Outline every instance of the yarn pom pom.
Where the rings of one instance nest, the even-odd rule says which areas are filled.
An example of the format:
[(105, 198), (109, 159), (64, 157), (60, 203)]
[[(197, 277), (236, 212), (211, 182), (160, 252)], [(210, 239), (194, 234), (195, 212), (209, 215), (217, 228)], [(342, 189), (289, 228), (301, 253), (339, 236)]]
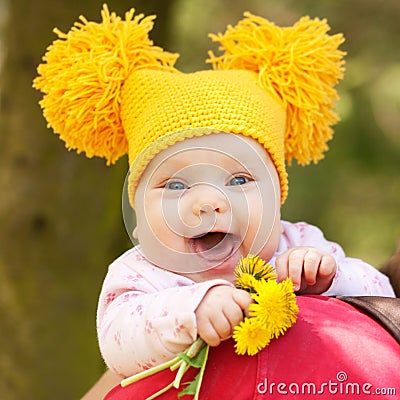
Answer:
[(169, 53), (154, 45), (147, 35), (153, 26), (154, 17), (145, 17), (141, 14), (134, 17), (134, 8), (126, 13), (124, 20), (109, 11), (105, 4), (101, 13), (102, 23), (88, 22), (82, 15), (67, 34), (54, 30), (58, 37), (49, 47), (43, 59), (44, 63), (38, 66), (38, 75), (32, 85), (44, 93), (44, 97), (40, 103), (49, 126), (64, 140), (68, 149), (76, 149), (78, 153), (85, 152), (88, 157), (97, 156), (106, 158), (109, 165), (128, 152), (128, 146), (120, 118), (121, 89), (127, 77), (133, 70), (141, 68), (162, 69), (172, 69), (178, 55)]
[(229, 26), (224, 34), (210, 35), (213, 41), (220, 43), (220, 50), (224, 52), (219, 58), (210, 52), (210, 61), (215, 69), (244, 69), (258, 73), (260, 85), (284, 105), (287, 113), (285, 140), (285, 157), (289, 165), (294, 157), (302, 165), (319, 161), (328, 147), (326, 143), (332, 138), (333, 132), (331, 126), (340, 120), (333, 109), (338, 96), (334, 87), (343, 76), (344, 53), (337, 48), (345, 41), (341, 34), (330, 36), (327, 33), (330, 29), (325, 20), (302, 18), (291, 27), (281, 28), (263, 18), (245, 12), (244, 17), (235, 27)]

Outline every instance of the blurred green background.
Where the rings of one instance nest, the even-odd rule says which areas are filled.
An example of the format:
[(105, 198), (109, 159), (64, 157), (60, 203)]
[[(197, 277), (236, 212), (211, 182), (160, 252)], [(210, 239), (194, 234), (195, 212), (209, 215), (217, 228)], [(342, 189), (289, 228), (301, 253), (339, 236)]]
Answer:
[[(55, 37), (51, 29), (56, 26), (65, 32), (81, 13), (90, 19), (99, 20), (102, 1), (88, 0), (0, 0), (0, 105), (0, 397), (5, 400), (38, 399), (79, 399), (105, 370), (96, 343), (95, 317), (98, 294), (109, 263), (130, 246), (121, 215), (121, 194), (128, 160), (121, 160), (113, 168), (107, 168), (103, 160), (91, 159), (66, 151), (62, 142), (48, 130), (37, 103), (40, 97), (30, 86), (44, 50)], [(159, 16), (151, 38), (167, 49), (181, 53), (178, 67), (186, 71), (204, 68), (210, 43), (206, 33), (223, 31), (228, 23), (236, 23), (246, 9), (282, 24), (291, 24), (303, 14), (328, 18), (333, 32), (344, 32), (347, 40), (343, 48), (348, 52), (346, 77), (339, 89), (342, 97), (338, 107), (343, 121), (336, 126), (336, 134), (325, 159), (319, 165), (302, 168), (295, 166), (289, 168), (290, 188), (288, 200), (283, 209), (283, 218), (294, 221), (304, 220), (322, 227), (327, 238), (340, 243), (350, 256), (362, 258), (378, 267), (393, 253), (400, 236), (400, 133), (400, 56), (400, 2), (396, 0), (205, 0), (143, 1), (109, 0), (109, 7), (121, 14), (134, 6), (138, 12), (155, 13)]]

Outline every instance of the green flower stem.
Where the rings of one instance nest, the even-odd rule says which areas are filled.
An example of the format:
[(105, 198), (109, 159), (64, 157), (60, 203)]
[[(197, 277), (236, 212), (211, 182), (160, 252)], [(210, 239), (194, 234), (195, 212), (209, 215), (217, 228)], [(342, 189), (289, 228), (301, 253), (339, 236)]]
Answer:
[[(182, 360), (179, 355), (171, 360), (159, 365), (149, 369), (141, 372), (130, 377), (128, 377), (121, 381), (121, 386), (125, 387), (135, 382), (152, 375), (165, 369), (169, 368), (173, 371), (181, 367), (183, 363), (188, 364)], [(195, 342), (193, 342), (191, 346), (183, 352), (189, 357), (193, 358), (192, 357), (196, 356), (201, 349), (204, 343), (202, 339), (198, 338)]]
[(183, 361), (180, 357), (179, 360), (174, 364), (170, 366), (170, 370), (173, 371), (174, 371), (180, 367)]
[[(190, 364), (183, 360), (181, 360), (181, 362), (179, 366), (179, 369), (174, 380), (174, 382), (173, 386), (178, 389), (180, 387), (181, 379), (191, 366)], [(196, 356), (202, 348), (205, 343), (200, 337), (183, 353), (185, 354), (190, 358), (192, 358)], [(176, 369), (178, 364), (177, 362), (171, 369), (172, 371), (172, 368)]]
[(125, 387), (137, 381), (152, 375), (158, 372), (166, 369), (178, 362), (182, 362), (182, 360), (178, 357), (176, 357), (171, 360), (159, 365), (134, 375), (126, 378), (121, 381), (121, 387)]
[(195, 357), (201, 349), (205, 342), (199, 337), (198, 337), (194, 343), (185, 351), (186, 355), (191, 358)]
[(178, 389), (180, 386), (181, 380), (183, 376), (188, 370), (190, 367), (190, 366), (187, 362), (183, 361), (182, 362), (177, 373), (175, 378), (173, 382), (173, 386)]
[(199, 398), (200, 391), (204, 374), (208, 358), (209, 348), (209, 346), (206, 346), (206, 348), (203, 363), (200, 370), (199, 375), (198, 385), (197, 386), (194, 398), (193, 400), (198, 400)]
[(149, 397), (148, 397), (144, 400), (152, 400), (166, 392), (173, 387), (173, 382), (171, 382), (171, 383), (160, 390)]

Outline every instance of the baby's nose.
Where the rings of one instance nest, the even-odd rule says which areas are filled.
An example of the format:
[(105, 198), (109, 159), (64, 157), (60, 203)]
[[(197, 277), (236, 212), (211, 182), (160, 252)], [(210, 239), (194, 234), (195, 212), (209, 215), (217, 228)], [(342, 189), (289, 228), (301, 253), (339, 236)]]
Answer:
[(191, 189), (193, 191), (192, 196), (192, 213), (199, 217), (208, 214), (221, 213), (225, 213), (229, 208), (229, 202), (225, 194), (218, 188), (212, 186), (206, 185), (200, 185)]

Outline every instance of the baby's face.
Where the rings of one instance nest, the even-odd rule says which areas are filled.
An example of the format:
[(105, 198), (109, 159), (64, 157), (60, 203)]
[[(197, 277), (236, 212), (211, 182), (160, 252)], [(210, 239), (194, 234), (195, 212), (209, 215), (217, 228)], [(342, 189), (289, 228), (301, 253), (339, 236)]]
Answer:
[(202, 281), (219, 277), (234, 282), (233, 270), (241, 256), (256, 254), (268, 261), (276, 251), (281, 230), (280, 219), (280, 193), (279, 180), (274, 166), (266, 151), (257, 141), (243, 136), (226, 133), (218, 133), (185, 140), (174, 145), (159, 153), (149, 164), (140, 180), (135, 196), (135, 207), (137, 222), (135, 233), (141, 245), (142, 252), (149, 261), (160, 267), (191, 278), (196, 281)]

